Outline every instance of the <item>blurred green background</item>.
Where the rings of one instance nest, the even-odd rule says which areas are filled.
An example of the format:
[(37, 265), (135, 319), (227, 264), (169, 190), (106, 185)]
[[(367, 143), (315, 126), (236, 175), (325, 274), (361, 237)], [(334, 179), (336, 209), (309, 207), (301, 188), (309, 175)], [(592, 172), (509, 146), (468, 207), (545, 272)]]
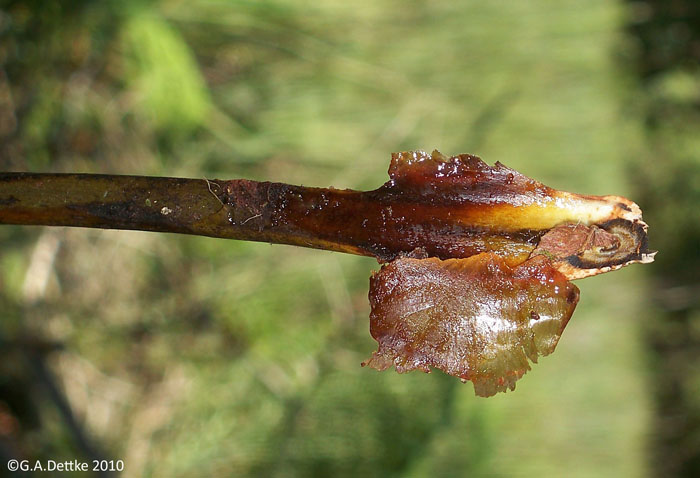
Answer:
[(0, 226), (0, 475), (7, 459), (124, 459), (124, 476), (418, 477), (457, 476), (699, 476), (700, 464), (700, 8), (694, 0), (555, 2), (234, 0), (62, 1), (0, 1), (0, 171), (82, 172), (255, 179), (344, 188), (375, 188), (385, 181), (390, 152), (414, 149), (477, 153), (490, 163), (500, 161), (555, 188), (583, 193), (627, 195), (640, 203), (651, 226), (651, 247), (661, 250), (654, 266), (630, 268), (579, 282), (582, 300), (554, 355), (541, 360), (518, 384), (516, 391), (487, 399), (475, 398), (472, 386), (441, 374), (377, 372), (359, 367), (377, 346), (368, 333), (368, 275), (379, 266), (371, 259), (290, 247), (140, 232)]

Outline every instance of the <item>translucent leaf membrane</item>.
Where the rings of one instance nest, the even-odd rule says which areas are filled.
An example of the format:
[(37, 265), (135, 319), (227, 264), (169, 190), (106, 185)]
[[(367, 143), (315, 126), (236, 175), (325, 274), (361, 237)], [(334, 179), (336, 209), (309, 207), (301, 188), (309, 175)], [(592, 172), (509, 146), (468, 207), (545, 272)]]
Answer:
[(393, 366), (400, 373), (416, 370), (428, 371), (433, 367), (464, 380), (472, 380), (477, 395), (487, 396), (516, 387), (514, 383), (530, 369), (529, 361), (536, 362), (539, 356), (552, 353), (579, 299), (579, 289), (567, 280), (544, 256), (537, 256), (516, 267), (511, 267), (497, 254), (486, 253), (463, 259), (424, 259), (400, 258), (384, 266), (371, 278), (369, 296), (371, 305), (370, 332), (379, 344), (378, 350), (364, 364), (381, 371)]

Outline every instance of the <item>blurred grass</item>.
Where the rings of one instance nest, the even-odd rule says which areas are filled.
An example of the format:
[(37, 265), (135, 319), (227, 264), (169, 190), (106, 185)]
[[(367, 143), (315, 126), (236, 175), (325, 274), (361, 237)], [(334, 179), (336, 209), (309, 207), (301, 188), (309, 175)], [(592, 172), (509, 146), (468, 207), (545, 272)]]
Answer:
[[(442, 375), (376, 373), (358, 366), (376, 346), (368, 333), (367, 280), (373, 260), (287, 247), (145, 233), (3, 227), (0, 231), (0, 339), (7, 345), (29, 336), (63, 347), (45, 357), (80, 421), (107, 456), (126, 460), (126, 476), (644, 476), (647, 472), (645, 447), (650, 417), (645, 355), (638, 334), (644, 282), (636, 268), (581, 282), (582, 300), (555, 354), (540, 361), (513, 392), (486, 400), (474, 397), (472, 387)], [(241, 177), (324, 186), (373, 188), (385, 181), (390, 152), (417, 148), (480, 154), (489, 164), (498, 160), (556, 188), (594, 194), (630, 194), (624, 168), (628, 149), (641, 142), (637, 119), (619, 114), (620, 97), (630, 86), (612, 57), (624, 11), (612, 2), (398, 2), (204, 1), (79, 2), (47, 8), (44, 2), (5, 2), (0, 15), (0, 167), (4, 170), (111, 172), (209, 177)], [(17, 425), (6, 434), (16, 453), (32, 458), (73, 458), (82, 451), (14, 347), (4, 345), (0, 391)], [(42, 254), (54, 233), (60, 245), (50, 255)]]
[(700, 214), (697, 206), (700, 201), (700, 55), (700, 3), (686, 0), (671, 4), (655, 0), (630, 3), (630, 16), (626, 26), (630, 41), (627, 60), (637, 79), (639, 95), (626, 97), (626, 110), (643, 120), (646, 141), (630, 153), (640, 166), (633, 171), (637, 189), (645, 201), (646, 217), (657, 226), (650, 237), (663, 253), (663, 258), (648, 269), (652, 276), (653, 303), (644, 316), (644, 334), (650, 357), (650, 370), (653, 375), (654, 420), (649, 448), (653, 472), (660, 476), (697, 476), (700, 472), (700, 403), (697, 398), (700, 391), (700, 282)]

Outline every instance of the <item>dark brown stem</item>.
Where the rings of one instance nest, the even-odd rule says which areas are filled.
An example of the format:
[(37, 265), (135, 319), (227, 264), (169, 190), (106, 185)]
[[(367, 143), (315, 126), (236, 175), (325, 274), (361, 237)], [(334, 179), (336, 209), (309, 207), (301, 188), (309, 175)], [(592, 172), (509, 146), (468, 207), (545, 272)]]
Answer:
[[(216, 194), (210, 193), (207, 181), (168, 178), (75, 174), (0, 173), (0, 223), (15, 224), (127, 229), (212, 235), (216, 236), (216, 222), (210, 221), (207, 226), (198, 224), (205, 217), (210, 217), (223, 207)], [(222, 220), (218, 226), (223, 227), (226, 222)], [(211, 184), (212, 189), (218, 188), (217, 184)]]
[(170, 232), (302, 246), (372, 256), (385, 260), (419, 249), (421, 253), (441, 257), (464, 257), (487, 250), (505, 248), (524, 257), (531, 251), (540, 232), (527, 230), (498, 231), (466, 224), (451, 217), (451, 206), (397, 191), (389, 183), (376, 191), (363, 192), (347, 190), (313, 188), (247, 180), (216, 180), (104, 175), (67, 174), (0, 173), (0, 224), (67, 226)]
[[(567, 224), (597, 225), (620, 238), (607, 241), (583, 241), (584, 262), (572, 253), (561, 259), (570, 266), (566, 273), (568, 278), (581, 278), (631, 262), (650, 262), (654, 256), (646, 248), (646, 225), (642, 222), (639, 207), (627, 199), (616, 196), (586, 196), (557, 191), (500, 164), (490, 166), (471, 154), (447, 157), (439, 153), (407, 152), (394, 154), (389, 171), (390, 180), (376, 190), (361, 191), (315, 188), (241, 179), (224, 181), (218, 180), (72, 174), (0, 173), (0, 224), (24, 224), (126, 229), (180, 233), (302, 246), (372, 256), (384, 262), (409, 253), (412, 257), (465, 258), (484, 252), (495, 252), (513, 266), (525, 261), (543, 236), (555, 227), (564, 233), (554, 235), (556, 242), (575, 236), (573, 229), (560, 227)], [(555, 254), (550, 246), (545, 252)]]
[[(222, 181), (218, 180), (83, 174), (0, 173), (0, 224), (64, 226), (168, 232), (255, 241), (289, 244), (361, 253), (358, 249), (319, 239), (315, 232), (289, 227), (285, 207), (292, 207), (293, 198), (317, 196), (313, 188), (299, 188), (277, 183), (266, 183), (244, 180)], [(295, 206), (296, 214), (305, 214)]]

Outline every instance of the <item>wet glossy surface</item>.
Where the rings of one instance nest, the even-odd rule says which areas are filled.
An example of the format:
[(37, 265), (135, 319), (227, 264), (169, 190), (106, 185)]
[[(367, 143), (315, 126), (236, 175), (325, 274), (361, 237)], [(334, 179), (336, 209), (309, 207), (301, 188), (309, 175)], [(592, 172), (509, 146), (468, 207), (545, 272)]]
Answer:
[(543, 235), (556, 226), (567, 223), (589, 225), (621, 220), (642, 224), (639, 208), (629, 200), (613, 196), (584, 196), (554, 190), (498, 163), (491, 167), (472, 155), (445, 156), (437, 152), (416, 152), (393, 153), (389, 172), (390, 180), (376, 190), (367, 192), (306, 187), (241, 179), (225, 181), (215, 180), (120, 176), (0, 173), (0, 223), (58, 225), (152, 230), (296, 245), (373, 256), (384, 262), (419, 249), (423, 255), (445, 259), (467, 257), (484, 252), (495, 252), (513, 266), (523, 262), (535, 248)]
[(512, 265), (524, 262), (547, 230), (564, 223), (588, 224), (620, 217), (641, 217), (637, 205), (623, 198), (584, 196), (555, 190), (498, 163), (491, 167), (475, 156), (466, 154), (448, 157), (436, 151), (430, 154), (419, 151), (393, 154), (389, 172), (390, 180), (377, 190), (365, 192), (315, 188), (239, 180), (223, 183), (222, 201), (227, 207), (231, 225), (249, 236), (260, 234), (275, 241), (374, 256), (381, 261), (388, 261), (419, 248), (429, 256), (445, 259), (467, 257), (484, 252), (495, 252)]
[(399, 258), (384, 267), (370, 279), (370, 332), (380, 345), (366, 365), (381, 370), (394, 366), (399, 373), (415, 370), (429, 371), (433, 367), (465, 380), (471, 380), (478, 395), (487, 396), (516, 387), (514, 383), (530, 369), (529, 361), (536, 362), (539, 356), (550, 354), (554, 349), (578, 301), (580, 291), (540, 255), (512, 269), (496, 254), (482, 254), (466, 259), (439, 260), (435, 258), (421, 259)]

